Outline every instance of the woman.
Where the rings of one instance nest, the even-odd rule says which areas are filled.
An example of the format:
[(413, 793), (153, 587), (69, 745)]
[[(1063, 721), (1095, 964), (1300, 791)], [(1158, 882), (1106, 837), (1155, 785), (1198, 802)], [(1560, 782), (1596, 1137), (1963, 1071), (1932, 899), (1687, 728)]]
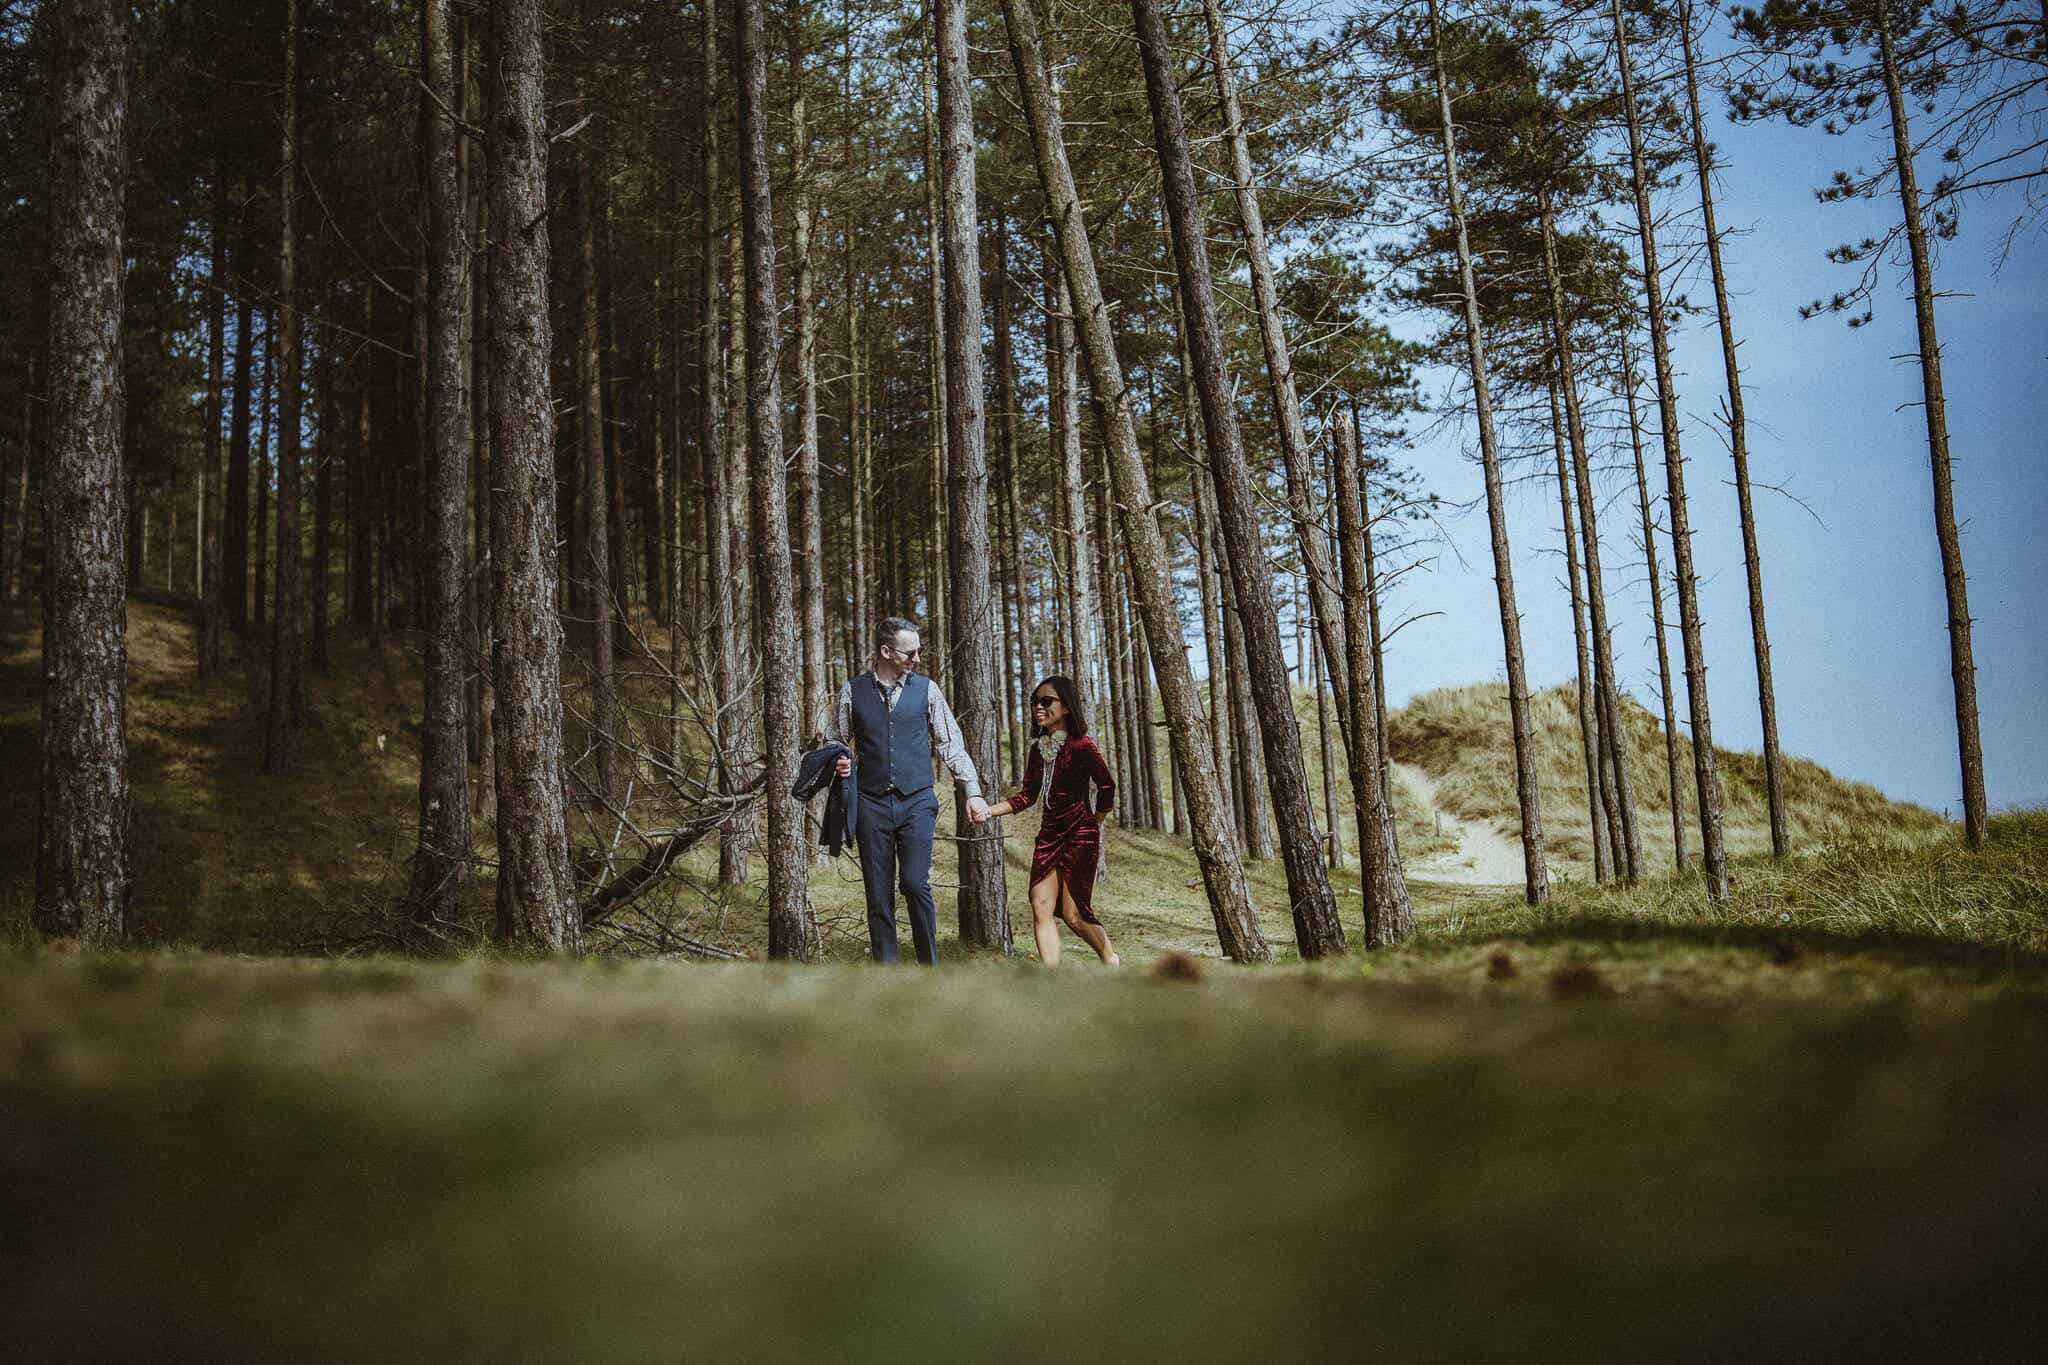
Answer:
[(1038, 735), (1028, 760), (1023, 790), (990, 809), (991, 817), (1005, 816), (1042, 801), (1042, 816), (1029, 878), (1036, 944), (1041, 961), (1049, 967), (1058, 965), (1061, 949), (1058, 922), (1063, 921), (1111, 967), (1121, 964), (1090, 904), (1102, 853), (1100, 816), (1111, 808), (1115, 783), (1101, 754), (1087, 734), (1086, 720), (1072, 679), (1053, 675), (1035, 687), (1030, 704)]

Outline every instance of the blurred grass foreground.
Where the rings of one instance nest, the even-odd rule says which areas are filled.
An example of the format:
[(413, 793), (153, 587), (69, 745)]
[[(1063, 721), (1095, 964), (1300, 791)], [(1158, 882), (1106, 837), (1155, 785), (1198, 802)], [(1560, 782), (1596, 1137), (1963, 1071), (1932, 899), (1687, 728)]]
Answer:
[(8, 1360), (473, 1360), (2020, 1359), (2038, 1352), (2044, 1321), (2048, 1039), (2040, 959), (1891, 968), (1882, 946), (1807, 951), (1696, 942), (1671, 954), (1454, 934), (1426, 949), (1290, 969), (1051, 974), (995, 961), (938, 971), (657, 964), (256, 960), (200, 955), (0, 958), (0, 1221)]

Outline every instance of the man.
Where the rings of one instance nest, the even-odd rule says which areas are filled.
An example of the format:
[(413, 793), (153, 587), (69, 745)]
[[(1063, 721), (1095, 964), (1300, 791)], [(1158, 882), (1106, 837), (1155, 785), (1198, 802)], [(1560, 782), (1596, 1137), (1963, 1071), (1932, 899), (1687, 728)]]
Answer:
[(936, 964), (936, 913), (929, 880), (938, 806), (932, 763), (935, 752), (965, 792), (970, 820), (979, 826), (989, 818), (976, 771), (953, 711), (938, 686), (916, 671), (922, 652), (917, 625), (897, 616), (881, 622), (881, 640), (874, 667), (843, 685), (835, 707), (836, 735), (855, 756), (838, 760), (839, 775), (857, 774), (858, 812), (855, 835), (862, 865), (872, 957), (882, 963), (899, 961), (893, 880), (899, 883), (908, 907), (917, 961), (926, 965)]

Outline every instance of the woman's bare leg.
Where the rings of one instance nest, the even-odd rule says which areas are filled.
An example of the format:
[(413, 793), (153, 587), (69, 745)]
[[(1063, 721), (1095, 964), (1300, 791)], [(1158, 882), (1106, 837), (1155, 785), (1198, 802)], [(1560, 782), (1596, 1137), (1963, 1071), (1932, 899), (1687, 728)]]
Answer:
[(1105, 930), (1099, 925), (1084, 918), (1070, 891), (1062, 879), (1060, 883), (1060, 918), (1097, 953), (1103, 962), (1110, 965), (1120, 965), (1120, 957), (1113, 951)]
[(1063, 887), (1062, 879), (1055, 875), (1046, 877), (1030, 886), (1029, 895), (1033, 913), (1033, 932), (1039, 958), (1046, 967), (1056, 967), (1059, 963), (1061, 948), (1057, 910)]

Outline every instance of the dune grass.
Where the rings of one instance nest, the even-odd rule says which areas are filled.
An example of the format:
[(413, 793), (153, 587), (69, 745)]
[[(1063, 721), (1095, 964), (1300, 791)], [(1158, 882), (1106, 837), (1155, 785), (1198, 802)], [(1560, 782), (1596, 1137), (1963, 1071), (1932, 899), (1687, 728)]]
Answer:
[[(1504, 684), (1489, 683), (1425, 692), (1389, 715), (1389, 745), (1394, 758), (1422, 767), (1438, 778), (1437, 799), (1459, 815), (1519, 828), (1513, 746)], [(1808, 847), (1876, 833), (1905, 838), (1940, 836), (1950, 824), (1931, 810), (1890, 799), (1871, 785), (1841, 779), (1810, 760), (1788, 756), (1783, 759), (1789, 826), (1796, 845)], [(1561, 685), (1532, 694), (1531, 708), (1546, 845), (1554, 860), (1574, 875), (1591, 876), (1591, 820), (1574, 691)], [(1632, 698), (1623, 697), (1624, 724), (1646, 858), (1654, 870), (1673, 868), (1669, 774), (1662, 725)], [(1770, 851), (1767, 801), (1761, 754), (1717, 749), (1725, 834), (1731, 854)], [(1679, 803), (1688, 828), (1688, 853), (1697, 860), (1699, 850), (1691, 739), (1681, 733)]]

